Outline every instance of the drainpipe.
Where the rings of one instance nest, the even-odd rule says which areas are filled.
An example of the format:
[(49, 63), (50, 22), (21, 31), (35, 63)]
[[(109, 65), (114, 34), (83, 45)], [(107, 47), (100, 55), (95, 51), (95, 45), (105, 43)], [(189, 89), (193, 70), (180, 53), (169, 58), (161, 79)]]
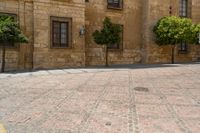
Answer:
[(32, 70), (34, 67), (34, 59), (33, 55), (34, 51), (34, 43), (35, 41), (34, 28), (35, 30), (34, 25), (34, 1), (32, 1), (32, 43), (33, 47), (32, 52)]
[(142, 21), (143, 23), (141, 28), (142, 30), (142, 40), (141, 44), (142, 42), (141, 51), (141, 56), (142, 60), (141, 63), (146, 64), (144, 63), (148, 63), (148, 58), (149, 52), (148, 54), (149, 49), (148, 51), (149, 47), (148, 45), (149, 41), (148, 30), (149, 14), (149, 0), (143, 0), (141, 1), (142, 3)]
[(31, 68), (30, 68), (32, 71), (33, 67), (33, 58), (34, 44), (34, 7), (33, 3), (34, 5), (33, 1), (30, 1), (24, 0), (24, 21), (25, 33), (27, 31), (26, 22), (26, 4), (28, 3), (32, 4), (32, 40), (30, 40), (31, 45), (30, 43), (31, 47), (31, 48), (29, 52), (30, 52), (32, 53), (28, 53), (30, 54), (32, 59), (30, 60), (32, 61), (28, 63), (31, 63)]

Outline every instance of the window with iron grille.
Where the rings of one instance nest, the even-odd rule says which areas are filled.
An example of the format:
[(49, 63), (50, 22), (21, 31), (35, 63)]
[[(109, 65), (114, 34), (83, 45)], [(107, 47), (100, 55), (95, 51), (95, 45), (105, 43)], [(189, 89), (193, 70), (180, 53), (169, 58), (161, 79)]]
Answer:
[[(189, 17), (190, 15), (189, 16), (190, 13), (191, 8), (190, 10), (190, 8), (191, 4), (190, 6), (191, 2), (190, 0), (178, 0), (180, 1), (179, 14), (180, 17)], [(179, 52), (182, 53), (187, 53), (188, 51), (188, 44), (186, 42), (182, 42), (180, 45)]]
[(123, 0), (107, 0), (108, 8), (116, 8), (121, 9), (123, 4)]
[[(12, 20), (13, 19), (15, 21), (17, 21), (17, 15), (15, 14), (10, 13), (6, 13), (0, 12), (0, 16), (5, 16), (3, 15), (8, 16), (10, 16)], [(14, 48), (15, 46), (15, 44), (13, 43), (4, 43), (7, 48)], [(3, 46), (3, 43), (0, 43), (0, 46)]]
[(180, 0), (180, 7), (178, 8), (180, 8), (179, 12), (179, 16), (182, 17), (188, 17), (188, 0)]
[(63, 18), (55, 17), (51, 17), (51, 47), (56, 48), (67, 48), (71, 46), (71, 31), (72, 33), (71, 29), (72, 21), (70, 18)]
[(187, 52), (188, 50), (188, 46), (186, 42), (182, 42), (180, 45), (179, 51), (182, 52)]

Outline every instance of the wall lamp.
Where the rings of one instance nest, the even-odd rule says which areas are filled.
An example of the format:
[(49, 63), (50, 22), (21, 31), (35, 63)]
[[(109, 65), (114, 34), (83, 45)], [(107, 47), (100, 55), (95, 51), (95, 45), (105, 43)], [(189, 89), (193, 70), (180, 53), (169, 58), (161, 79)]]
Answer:
[(85, 34), (85, 26), (81, 26), (80, 29), (79, 33), (80, 37), (84, 36)]

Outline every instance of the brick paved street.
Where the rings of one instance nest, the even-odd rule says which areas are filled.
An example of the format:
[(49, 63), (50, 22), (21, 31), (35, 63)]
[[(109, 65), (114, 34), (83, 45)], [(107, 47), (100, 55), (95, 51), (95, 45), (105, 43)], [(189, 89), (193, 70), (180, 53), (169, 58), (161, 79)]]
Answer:
[(200, 64), (181, 64), (179, 65), (167, 65), (155, 66), (153, 65), (137, 67), (133, 66), (106, 69), (102, 68), (96, 69), (72, 69), (40, 71), (25, 73), (14, 73), (0, 74), (0, 124), (3, 124), (8, 133), (200, 133)]

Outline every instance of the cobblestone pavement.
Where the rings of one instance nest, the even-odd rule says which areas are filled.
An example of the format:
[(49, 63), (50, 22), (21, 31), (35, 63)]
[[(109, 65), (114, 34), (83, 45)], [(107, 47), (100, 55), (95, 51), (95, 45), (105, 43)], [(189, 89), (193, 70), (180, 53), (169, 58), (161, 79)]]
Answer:
[(200, 64), (181, 64), (177, 65), (152, 66), (137, 68), (134, 67), (105, 69), (75, 69), (40, 71), (27, 73), (11, 74), (0, 74), (0, 124), (4, 126), (8, 133), (200, 133)]

